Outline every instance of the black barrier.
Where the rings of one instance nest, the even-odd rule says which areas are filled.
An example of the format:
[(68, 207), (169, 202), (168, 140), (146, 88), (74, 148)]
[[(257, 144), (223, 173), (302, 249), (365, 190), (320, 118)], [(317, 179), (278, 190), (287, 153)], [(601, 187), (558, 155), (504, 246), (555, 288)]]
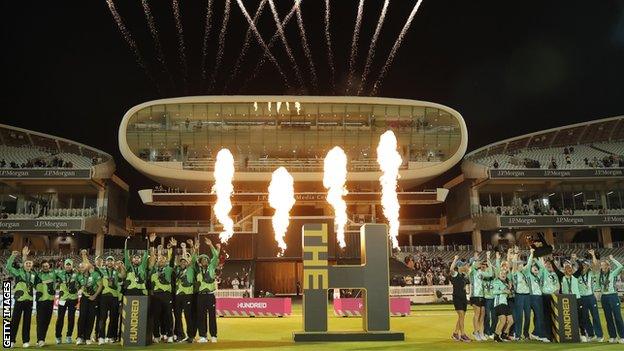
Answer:
[(122, 323), (121, 340), (122, 346), (147, 346), (151, 344), (152, 340), (152, 324), (148, 314), (149, 310), (149, 296), (123, 296), (122, 317)]
[(552, 329), (553, 341), (560, 343), (580, 342), (578, 314), (578, 306), (576, 296), (569, 294), (551, 294), (551, 310)]

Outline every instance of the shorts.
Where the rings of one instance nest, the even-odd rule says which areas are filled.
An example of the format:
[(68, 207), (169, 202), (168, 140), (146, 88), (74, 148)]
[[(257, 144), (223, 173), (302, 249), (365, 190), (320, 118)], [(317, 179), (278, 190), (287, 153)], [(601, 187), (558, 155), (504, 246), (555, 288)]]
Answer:
[(502, 304), (495, 307), (495, 312), (496, 316), (508, 316), (512, 315), (510, 307), (506, 304)]
[(485, 298), (483, 297), (471, 297), (470, 300), (471, 305), (475, 306), (476, 307), (481, 307), (485, 306)]
[(453, 301), (454, 309), (457, 311), (467, 311), (467, 306), (468, 302), (467, 302), (466, 298), (457, 297), (453, 297)]

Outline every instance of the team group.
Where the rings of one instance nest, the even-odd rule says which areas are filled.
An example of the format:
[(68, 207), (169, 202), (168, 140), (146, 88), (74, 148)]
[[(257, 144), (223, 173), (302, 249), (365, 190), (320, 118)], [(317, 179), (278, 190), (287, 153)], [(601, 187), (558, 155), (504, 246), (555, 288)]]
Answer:
[[(20, 253), (15, 250), (7, 261), (6, 269), (14, 280), (14, 302), (11, 319), (11, 346), (15, 345), (18, 330), (20, 325), (23, 347), (30, 347), (30, 329), (33, 303), (36, 303), (36, 333), (38, 346), (44, 346), (53, 311), (56, 290), (58, 293), (58, 316), (55, 327), (56, 344), (72, 343), (76, 310), (79, 310), (76, 345), (97, 343), (101, 344), (119, 342), (121, 326), (120, 311), (123, 296), (150, 296), (149, 308), (153, 323), (153, 342), (196, 342), (203, 343), (217, 341), (216, 300), (214, 293), (217, 287), (216, 272), (219, 259), (220, 244), (213, 245), (209, 239), (204, 239), (211, 255), (199, 253), (199, 241), (195, 242), (180, 243), (181, 253), (176, 259), (174, 252), (178, 245), (175, 239), (170, 239), (167, 248), (153, 246), (156, 235), (150, 235), (149, 240), (149, 251), (132, 255), (126, 248), (123, 263), (110, 256), (105, 258), (97, 257), (91, 262), (85, 249), (81, 251), (81, 261), (77, 264), (70, 259), (64, 261), (63, 268), (54, 269), (48, 261), (40, 261), (36, 270), (28, 247), (24, 247), (21, 253), (21, 263), (15, 262)], [(62, 337), (65, 320), (67, 320), (66, 337)]]

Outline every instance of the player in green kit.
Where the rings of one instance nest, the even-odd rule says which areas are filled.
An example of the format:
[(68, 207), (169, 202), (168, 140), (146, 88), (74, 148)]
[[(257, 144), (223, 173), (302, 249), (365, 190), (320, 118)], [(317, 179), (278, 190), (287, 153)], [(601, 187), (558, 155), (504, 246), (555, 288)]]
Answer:
[[(211, 337), (210, 341), (214, 343), (217, 342), (216, 298), (214, 294), (217, 287), (216, 280), (216, 269), (218, 264), (220, 249), (220, 243), (214, 246), (209, 238), (205, 238), (205, 242), (211, 252), (211, 257), (205, 254), (199, 255), (196, 267), (196, 278), (198, 286), (197, 297), (197, 316), (196, 321), (199, 334), (199, 343), (204, 343), (208, 341), (207, 336), (207, 322), (209, 323), (209, 330)], [(207, 321), (207, 315), (210, 319)]]
[(23, 316), (22, 329), (22, 342), (24, 348), (29, 348), (31, 319), (33, 303), (33, 297), (32, 293), (35, 285), (36, 274), (33, 270), (33, 261), (28, 259), (29, 249), (25, 246), (22, 250), (22, 263), (21, 267), (14, 267), (14, 260), (21, 254), (17, 251), (13, 251), (6, 263), (6, 270), (15, 280), (15, 284), (13, 289), (14, 293), (14, 303), (11, 320), (11, 337), (10, 335), (11, 346), (14, 346), (18, 329)]
[(125, 274), (124, 279), (125, 295), (130, 296), (134, 296), (147, 295), (146, 280), (147, 282), (148, 251), (146, 250), (143, 255), (135, 254), (130, 257), (129, 251), (126, 246), (124, 253)]
[(78, 321), (78, 333), (76, 341), (76, 345), (91, 344), (91, 335), (93, 331), (97, 310), (97, 299), (102, 290), (101, 276), (99, 272), (88, 260), (87, 254), (86, 250), (81, 250), (82, 261), (79, 267), (80, 274), (77, 279), (82, 292), (80, 300), (80, 311)]
[[(150, 308), (153, 318), (153, 343), (159, 343), (161, 336), (164, 341), (169, 343), (173, 342), (172, 293), (172, 284), (174, 259), (173, 250), (177, 246), (177, 241), (171, 237), (166, 254), (159, 247), (158, 251), (152, 247), (150, 248), (149, 269), (149, 277), (151, 285), (152, 293), (150, 301)], [(155, 235), (150, 237), (150, 242), (155, 241)]]
[(62, 343), (62, 333), (66, 312), (67, 314), (67, 330), (65, 343), (71, 344), (75, 321), (75, 316), (78, 299), (78, 284), (77, 280), (78, 272), (74, 268), (74, 262), (70, 259), (66, 259), (64, 262), (64, 268), (56, 270), (56, 276), (59, 293), (59, 298), (56, 324), (55, 329), (55, 336), (57, 345)]
[[(194, 247), (191, 240), (190, 245), (192, 251), (191, 255), (186, 251), (186, 243), (180, 243), (183, 252), (175, 269), (176, 288), (175, 293), (175, 303), (174, 307), (175, 323), (174, 330), (178, 342), (192, 342), (195, 334), (194, 321), (193, 301), (195, 282), (195, 268), (196, 256), (194, 252)], [(182, 317), (183, 313), (186, 324), (186, 334), (183, 330)]]
[[(102, 276), (102, 291), (100, 295), (99, 306), (99, 324), (95, 326), (99, 329), (98, 338), (98, 344), (102, 345), (106, 343), (112, 343), (117, 339), (117, 335), (119, 314), (119, 297), (121, 294), (121, 286), (123, 282), (120, 272), (123, 268), (122, 262), (116, 262), (113, 256), (107, 256), (104, 266), (99, 269), (99, 272)], [(106, 328), (107, 324), (108, 319), (108, 329)]]
[(41, 262), (40, 270), (37, 272), (37, 276), (35, 284), (36, 296), (36, 317), (37, 325), (36, 329), (37, 342), (37, 346), (42, 347), (45, 345), (45, 339), (51, 319), (53, 311), (53, 306), (55, 295), (56, 272), (52, 270), (48, 261), (45, 260)]

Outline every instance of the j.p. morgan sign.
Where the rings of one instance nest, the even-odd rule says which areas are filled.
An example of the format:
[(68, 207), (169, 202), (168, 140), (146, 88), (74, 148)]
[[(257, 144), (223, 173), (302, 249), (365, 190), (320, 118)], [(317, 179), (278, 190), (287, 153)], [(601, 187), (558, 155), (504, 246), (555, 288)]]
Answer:
[(91, 179), (91, 169), (76, 169), (52, 168), (30, 169), (0, 169), (0, 179)]
[(624, 215), (595, 215), (573, 216), (567, 215), (569, 216), (500, 216), (500, 227), (560, 227), (583, 226), (624, 226)]
[(515, 169), (511, 170), (499, 169), (490, 169), (490, 178), (495, 179), (524, 178), (597, 178), (624, 177), (624, 168), (608, 168), (606, 169), (569, 169), (565, 170), (551, 169)]
[(84, 219), (72, 219), (0, 219), (0, 231), (80, 231), (84, 229)]

